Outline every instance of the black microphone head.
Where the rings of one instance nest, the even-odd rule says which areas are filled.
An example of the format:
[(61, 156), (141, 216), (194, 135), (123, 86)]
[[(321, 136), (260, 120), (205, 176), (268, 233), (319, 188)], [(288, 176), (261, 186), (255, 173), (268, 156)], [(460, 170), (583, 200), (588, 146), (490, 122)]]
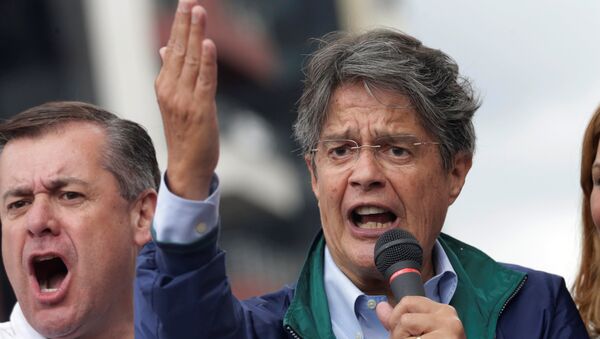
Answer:
[(422, 266), (423, 255), (421, 246), (413, 235), (409, 232), (398, 228), (395, 228), (384, 232), (377, 241), (374, 250), (374, 258), (376, 266), (383, 276), (387, 277), (386, 271), (393, 265), (400, 262), (405, 262), (414, 268), (420, 270)]

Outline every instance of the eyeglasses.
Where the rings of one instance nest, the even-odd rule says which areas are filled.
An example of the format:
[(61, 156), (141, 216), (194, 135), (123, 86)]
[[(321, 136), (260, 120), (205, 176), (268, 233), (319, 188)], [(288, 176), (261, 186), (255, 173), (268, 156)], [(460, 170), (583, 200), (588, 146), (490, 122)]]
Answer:
[(326, 166), (333, 168), (346, 169), (355, 164), (359, 156), (361, 149), (366, 148), (372, 149), (376, 158), (381, 165), (387, 165), (391, 167), (405, 166), (415, 162), (420, 154), (420, 146), (427, 145), (439, 145), (439, 142), (421, 141), (414, 136), (408, 135), (402, 135), (398, 136), (385, 136), (375, 139), (374, 144), (368, 144), (360, 145), (355, 140), (347, 139), (342, 139), (320, 140), (315, 147), (310, 151), (314, 154), (316, 153)]

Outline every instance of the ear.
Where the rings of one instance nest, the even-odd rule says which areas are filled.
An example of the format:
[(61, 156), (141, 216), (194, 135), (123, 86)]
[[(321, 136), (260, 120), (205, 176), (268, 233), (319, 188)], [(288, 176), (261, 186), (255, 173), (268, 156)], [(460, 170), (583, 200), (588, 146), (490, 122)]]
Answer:
[(147, 189), (138, 196), (131, 210), (131, 224), (133, 228), (134, 241), (137, 246), (142, 246), (151, 240), (151, 232), (150, 230), (155, 212), (157, 203), (157, 192), (153, 189)]
[(305, 155), (304, 158), (307, 167), (311, 177), (311, 184), (312, 190), (318, 202), (319, 198), (319, 194), (317, 182), (317, 175), (312, 158), (310, 155)]
[(465, 182), (466, 177), (472, 165), (472, 154), (465, 152), (460, 152), (455, 155), (453, 167), (449, 173), (450, 187), (449, 204), (453, 203), (459, 195)]

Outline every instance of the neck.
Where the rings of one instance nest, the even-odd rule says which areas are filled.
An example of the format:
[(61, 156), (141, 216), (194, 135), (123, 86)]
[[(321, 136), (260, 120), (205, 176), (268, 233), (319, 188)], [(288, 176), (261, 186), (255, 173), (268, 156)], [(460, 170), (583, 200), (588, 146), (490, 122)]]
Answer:
[(116, 324), (109, 324), (104, 328), (99, 329), (93, 333), (87, 333), (77, 337), (79, 339), (100, 339), (104, 338), (119, 339), (134, 339), (134, 325), (131, 317), (128, 321), (122, 321)]

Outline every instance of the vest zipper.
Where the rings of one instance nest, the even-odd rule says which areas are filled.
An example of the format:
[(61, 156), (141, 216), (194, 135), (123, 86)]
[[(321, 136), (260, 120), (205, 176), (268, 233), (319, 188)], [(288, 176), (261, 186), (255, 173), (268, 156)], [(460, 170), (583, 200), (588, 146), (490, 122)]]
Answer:
[[(517, 287), (505, 302), (500, 311), (498, 315), (498, 320), (507, 306), (508, 304), (522, 288), (524, 285), (528, 277), (526, 274)], [(494, 338), (497, 338), (496, 334), (495, 336), (494, 334)]]
[(525, 275), (523, 279), (522, 279), (520, 283), (510, 296), (506, 301), (502, 307), (499, 313), (498, 318), (499, 318), (508, 304), (522, 288), (524, 285), (527, 279), (527, 275)]
[(293, 338), (298, 339), (302, 339), (302, 337), (294, 331), (290, 325), (285, 325), (285, 329)]

